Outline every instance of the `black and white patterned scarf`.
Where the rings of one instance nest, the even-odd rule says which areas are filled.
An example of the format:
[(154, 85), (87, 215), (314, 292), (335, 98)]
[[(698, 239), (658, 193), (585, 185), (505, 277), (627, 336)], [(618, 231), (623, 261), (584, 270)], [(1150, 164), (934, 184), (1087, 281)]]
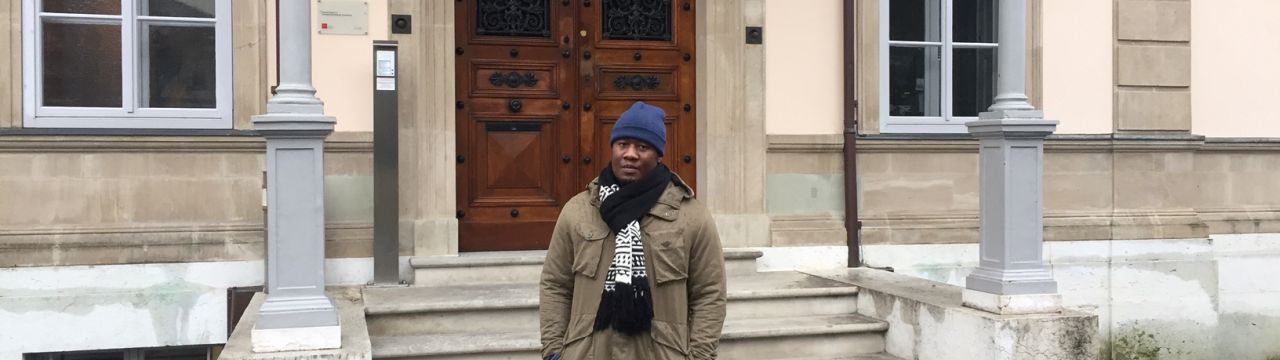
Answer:
[(636, 335), (650, 330), (653, 314), (651, 290), (647, 275), (644, 248), (641, 236), (640, 220), (656, 204), (672, 178), (670, 171), (665, 165), (659, 163), (651, 173), (633, 183), (623, 185), (618, 183), (610, 166), (604, 169), (599, 178), (599, 195), (601, 217), (616, 235), (614, 256), (605, 279), (605, 285), (596, 319), (595, 330), (611, 328), (623, 334)]

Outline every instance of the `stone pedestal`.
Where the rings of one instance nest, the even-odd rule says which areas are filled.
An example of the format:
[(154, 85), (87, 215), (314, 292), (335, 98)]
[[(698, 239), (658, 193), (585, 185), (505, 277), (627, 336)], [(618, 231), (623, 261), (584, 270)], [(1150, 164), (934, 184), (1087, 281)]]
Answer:
[(1039, 314), (1059, 312), (1063, 310), (1061, 294), (1048, 294), (999, 295), (968, 289), (962, 291), (962, 302), (964, 306), (1002, 315)]
[(280, 1), (279, 19), (281, 79), (277, 92), (267, 103), (267, 114), (252, 117), (254, 129), (265, 137), (267, 149), (267, 239), (265, 301), (257, 312), (258, 320), (252, 330), (253, 352), (267, 352), (335, 349), (342, 346), (337, 308), (325, 293), (324, 262), (325, 258), (324, 150), (324, 139), (334, 130), (335, 118), (323, 115), (323, 103), (316, 95), (311, 79), (310, 1), (306, 0)]
[(966, 279), (966, 290), (962, 296), (963, 305), (999, 314), (1055, 312), (1061, 309), (1061, 298), (1057, 294), (1057, 284), (1043, 263), (1043, 159), (1044, 139), (1055, 130), (1057, 122), (1048, 120), (1028, 102), (1025, 94), (1026, 52), (1026, 0), (1004, 0), (999, 3), (999, 34), (997, 95), (988, 111), (980, 114), (979, 120), (966, 123), (969, 133), (979, 139), (980, 193), (980, 265)]
[(251, 334), (252, 343), (252, 352), (257, 353), (264, 353), (298, 351), (337, 349), (341, 347), (341, 326), (331, 326), (296, 328), (266, 329), (254, 328)]
[(338, 348), (341, 344), (337, 312), (332, 302), (324, 293), (324, 203), (323, 152), (324, 139), (332, 130), (334, 118), (317, 114), (268, 114), (254, 117), (255, 129), (266, 136), (267, 144), (267, 201), (268, 205), (267, 226), (266, 287), (267, 299), (259, 311), (259, 320), (253, 330), (253, 352), (269, 352), (326, 349)]
[(1056, 128), (1057, 121), (1044, 120), (1039, 110), (1009, 110), (982, 113), (979, 120), (968, 124), (970, 133), (980, 141), (980, 265), (967, 278), (964, 305), (996, 313), (1029, 313), (1058, 311), (1061, 307), (1056, 281), (1043, 264), (1043, 140)]

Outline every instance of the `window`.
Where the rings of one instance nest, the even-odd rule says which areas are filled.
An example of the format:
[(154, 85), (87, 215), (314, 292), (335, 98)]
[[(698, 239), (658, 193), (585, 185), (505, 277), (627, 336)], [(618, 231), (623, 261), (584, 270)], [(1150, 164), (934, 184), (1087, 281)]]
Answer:
[(34, 353), (24, 354), (24, 360), (210, 360), (214, 358), (214, 347), (208, 346), (181, 346), (175, 347), (140, 348), (113, 350), (101, 350), (66, 352)]
[(231, 0), (25, 0), (23, 29), (24, 105), (24, 126), (35, 128), (126, 128), (231, 129)]
[(965, 122), (973, 120), (990, 106), (996, 94), (997, 0), (881, 0), (880, 94), (881, 133), (967, 133)]

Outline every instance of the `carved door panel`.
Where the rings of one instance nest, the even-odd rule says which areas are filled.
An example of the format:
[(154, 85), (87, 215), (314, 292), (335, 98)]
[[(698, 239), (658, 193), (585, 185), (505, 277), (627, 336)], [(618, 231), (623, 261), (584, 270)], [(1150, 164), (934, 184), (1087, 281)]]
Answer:
[(458, 2), (456, 7), (457, 41), (457, 158), (458, 213), (461, 251), (544, 249), (561, 207), (574, 193), (577, 134), (576, 112), (569, 111), (577, 94), (575, 65), (567, 35), (572, 31), (576, 15), (571, 7), (545, 0), (480, 0)]
[(481, 251), (545, 249), (562, 205), (577, 193), (607, 165), (611, 155), (608, 142), (609, 133), (620, 114), (638, 100), (661, 107), (667, 112), (668, 144), (663, 161), (693, 186), (696, 160), (694, 105), (694, 11), (691, 0), (467, 0), (456, 2), (457, 75), (457, 197), (460, 251)]
[[(635, 101), (643, 101), (665, 110), (668, 141), (663, 162), (692, 186), (696, 184), (695, 172), (696, 150), (695, 143), (696, 121), (694, 116), (695, 90), (694, 30), (695, 24), (693, 0), (604, 0), (593, 6), (589, 0), (581, 9), (580, 37), (584, 38), (579, 74), (585, 86), (580, 90), (583, 103), (592, 105), (580, 117), (583, 146), (581, 150), (588, 156), (601, 158), (605, 163), (611, 156), (609, 137), (614, 123)], [(581, 175), (587, 181), (598, 175), (598, 170)]]

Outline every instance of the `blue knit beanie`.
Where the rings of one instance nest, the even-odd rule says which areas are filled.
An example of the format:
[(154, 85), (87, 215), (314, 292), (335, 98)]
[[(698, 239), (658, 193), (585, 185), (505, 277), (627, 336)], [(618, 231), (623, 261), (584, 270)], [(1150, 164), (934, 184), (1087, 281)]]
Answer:
[(666, 141), (665, 112), (660, 108), (641, 102), (636, 102), (630, 109), (623, 113), (613, 128), (610, 140), (610, 145), (620, 139), (637, 139), (648, 143), (658, 152), (659, 156), (663, 156), (665, 149)]

